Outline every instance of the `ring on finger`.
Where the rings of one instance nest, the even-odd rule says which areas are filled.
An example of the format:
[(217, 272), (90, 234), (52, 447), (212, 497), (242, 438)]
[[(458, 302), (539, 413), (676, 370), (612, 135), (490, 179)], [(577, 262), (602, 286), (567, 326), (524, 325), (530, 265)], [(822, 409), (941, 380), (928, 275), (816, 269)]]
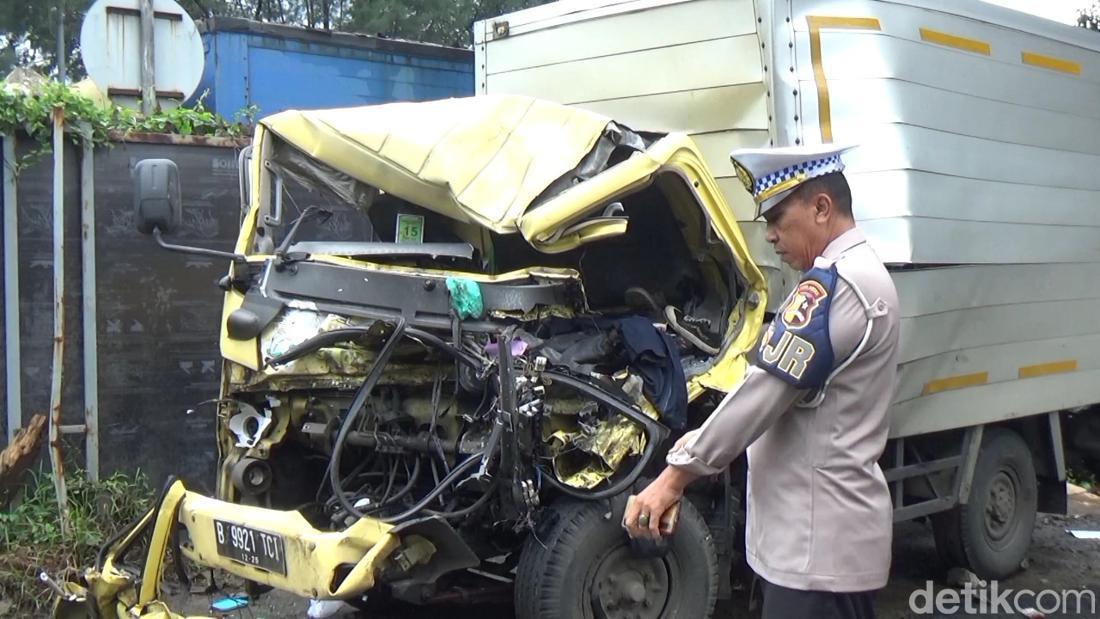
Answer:
[(649, 527), (649, 514), (642, 513), (638, 518), (638, 525), (642, 527)]

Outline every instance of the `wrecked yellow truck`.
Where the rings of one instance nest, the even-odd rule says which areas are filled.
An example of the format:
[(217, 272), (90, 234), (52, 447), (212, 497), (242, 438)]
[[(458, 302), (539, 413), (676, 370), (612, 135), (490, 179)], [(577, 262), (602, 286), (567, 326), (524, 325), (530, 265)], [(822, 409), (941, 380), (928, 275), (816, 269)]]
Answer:
[(767, 307), (765, 280), (750, 258), (735, 220), (690, 137), (640, 132), (592, 112), (524, 97), (504, 95), (320, 111), (287, 111), (262, 120), (242, 161), (242, 226), (233, 254), (170, 243), (180, 216), (178, 173), (169, 160), (142, 161), (135, 170), (137, 224), (167, 249), (228, 258), (221, 340), (224, 362), (217, 410), (218, 498), (202, 496), (170, 481), (154, 509), (105, 548), (80, 584), (70, 584), (58, 610), (62, 616), (174, 616), (159, 598), (161, 577), (178, 557), (310, 598), (340, 598), (367, 608), (385, 603), (433, 604), (511, 582), (518, 617), (709, 616), (721, 580), (728, 580), (737, 487), (720, 479), (699, 484), (697, 500), (684, 506), (679, 531), (664, 548), (634, 548), (619, 525), (626, 495), (657, 472), (673, 439), (699, 424), (742, 375)]

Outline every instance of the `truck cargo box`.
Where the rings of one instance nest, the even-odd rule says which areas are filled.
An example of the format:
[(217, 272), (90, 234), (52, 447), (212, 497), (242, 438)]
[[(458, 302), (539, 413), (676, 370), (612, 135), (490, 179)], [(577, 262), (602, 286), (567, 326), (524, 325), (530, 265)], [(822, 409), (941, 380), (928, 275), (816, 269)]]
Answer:
[(1094, 242), (1100, 217), (1095, 205), (1100, 178), (1092, 172), (1100, 162), (1100, 38), (1090, 32), (980, 2), (925, 0), (823, 2), (797, 0), (789, 11), (774, 2), (743, 0), (605, 0), (594, 3), (557, 2), (476, 24), (477, 91), (523, 93), (587, 107), (642, 129), (679, 130), (695, 136), (737, 215), (751, 231), (759, 261), (778, 265), (764, 246), (750, 200), (738, 184), (727, 155), (732, 148), (803, 143), (858, 143), (861, 147), (847, 156), (858, 216), (885, 262), (901, 264), (1068, 262), (1100, 260), (1100, 245)]
[(289, 109), (309, 109), (443, 98), (472, 95), (472, 53), (468, 50), (417, 42), (264, 23), (238, 18), (209, 18), (201, 24), (205, 61), (203, 76), (194, 98), (206, 94), (205, 104), (226, 118), (231, 118), (241, 109), (251, 105), (257, 108), (257, 118)]
[(1100, 361), (1093, 352), (1100, 330), (1083, 317), (1100, 312), (1100, 297), (1088, 283), (1100, 276), (1100, 133), (1100, 38), (1094, 33), (977, 1), (913, 0), (777, 1), (771, 0), (566, 0), (475, 23), (475, 63), (477, 92), (530, 94), (600, 111), (639, 130), (683, 131), (696, 139), (770, 282), (769, 309), (781, 301), (797, 274), (781, 266), (765, 240), (751, 200), (737, 178), (728, 156), (733, 148), (832, 143), (859, 144), (845, 156), (858, 223), (894, 274), (904, 308), (900, 383), (893, 413), (893, 436), (913, 435), (1100, 402)]

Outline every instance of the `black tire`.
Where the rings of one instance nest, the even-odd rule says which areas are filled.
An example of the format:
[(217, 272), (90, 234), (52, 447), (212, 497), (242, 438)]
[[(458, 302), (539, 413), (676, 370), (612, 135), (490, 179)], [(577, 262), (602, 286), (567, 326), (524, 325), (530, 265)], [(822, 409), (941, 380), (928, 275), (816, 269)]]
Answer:
[(711, 616), (716, 600), (719, 575), (713, 538), (701, 514), (685, 499), (676, 531), (668, 540), (668, 552), (662, 557), (638, 557), (631, 550), (629, 538), (621, 527), (622, 504), (608, 516), (606, 503), (566, 501), (550, 506), (526, 542), (517, 567), (514, 599), (517, 619), (616, 619), (620, 617), (702, 619)]
[(1029, 550), (1037, 511), (1037, 483), (1032, 454), (1026, 443), (1016, 432), (1001, 428), (986, 430), (975, 468), (969, 502), (932, 517), (937, 548), (943, 560), (952, 566), (967, 567), (982, 579), (1002, 579), (1018, 571)]

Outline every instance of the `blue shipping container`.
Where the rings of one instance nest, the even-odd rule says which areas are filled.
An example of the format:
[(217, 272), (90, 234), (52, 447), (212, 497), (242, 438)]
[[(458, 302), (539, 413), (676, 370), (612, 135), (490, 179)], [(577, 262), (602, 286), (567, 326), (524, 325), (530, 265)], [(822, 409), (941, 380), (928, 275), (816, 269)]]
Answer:
[(260, 117), (289, 109), (333, 108), (401, 101), (413, 101), (472, 95), (474, 91), (473, 51), (406, 41), (269, 24), (234, 18), (212, 18), (201, 24), (206, 59), (203, 77), (193, 99), (206, 93), (205, 105), (230, 120), (237, 111), (249, 105), (258, 106)]

